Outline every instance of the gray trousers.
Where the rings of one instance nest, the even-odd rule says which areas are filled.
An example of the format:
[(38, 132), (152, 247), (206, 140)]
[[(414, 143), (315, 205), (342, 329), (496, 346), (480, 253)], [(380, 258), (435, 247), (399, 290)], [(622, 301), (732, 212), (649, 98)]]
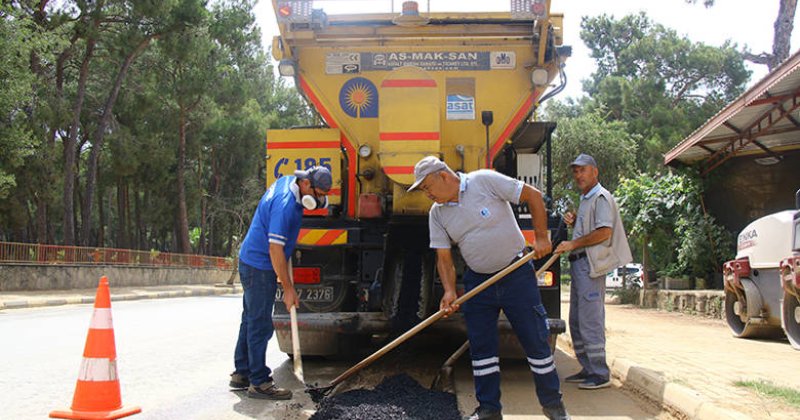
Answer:
[(605, 276), (590, 278), (590, 269), (588, 259), (584, 257), (575, 261), (571, 262), (571, 278), (569, 328), (575, 354), (583, 369), (589, 374), (609, 379), (609, 369), (606, 361), (605, 342), (605, 312), (604, 308), (605, 292)]

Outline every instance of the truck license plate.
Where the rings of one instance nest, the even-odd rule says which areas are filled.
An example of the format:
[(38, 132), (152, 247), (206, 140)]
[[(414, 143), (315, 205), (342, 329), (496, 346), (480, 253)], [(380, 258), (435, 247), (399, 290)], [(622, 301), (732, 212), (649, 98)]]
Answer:
[[(295, 286), (295, 290), (297, 291), (299, 300), (311, 302), (333, 302), (333, 287), (312, 287), (306, 288)], [(283, 297), (283, 290), (280, 286), (276, 292), (276, 300), (282, 301)]]

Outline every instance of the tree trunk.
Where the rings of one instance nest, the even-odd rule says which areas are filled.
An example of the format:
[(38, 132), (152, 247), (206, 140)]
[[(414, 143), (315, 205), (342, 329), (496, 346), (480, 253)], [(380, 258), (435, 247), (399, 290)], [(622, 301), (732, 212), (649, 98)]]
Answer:
[(209, 248), (207, 240), (208, 234), (207, 214), (208, 200), (206, 192), (203, 187), (203, 175), (202, 171), (203, 167), (203, 162), (202, 153), (200, 153), (197, 162), (197, 187), (200, 194), (200, 206), (201, 210), (200, 221), (200, 234), (198, 250), (200, 255), (210, 255)]
[(129, 248), (129, 244), (126, 230), (127, 220), (128, 219), (125, 195), (125, 187), (122, 179), (118, 179), (117, 186), (117, 211), (118, 215), (117, 220), (117, 242), (116, 246), (119, 248)]
[(185, 111), (181, 103), (179, 114), (179, 143), (177, 169), (178, 210), (178, 230), (177, 228), (179, 252), (184, 253), (191, 253), (191, 245), (189, 239), (188, 216), (186, 201), (184, 172), (185, 168), (186, 150), (186, 124), (187, 126)]
[(142, 208), (140, 193), (137, 189), (134, 192), (134, 202), (135, 222), (136, 228), (135, 226), (136, 238), (135, 245), (136, 249), (142, 250), (146, 249), (145, 247), (143, 231), (142, 218), (141, 216)]
[(793, 23), (797, 6), (797, 0), (781, 0), (779, 10), (778, 16), (774, 24), (773, 58), (769, 64), (769, 70), (772, 70), (789, 57), (791, 46), (791, 35), (793, 31)]
[(137, 56), (147, 47), (154, 37), (151, 35), (143, 39), (125, 58), (119, 70), (111, 91), (106, 101), (101, 118), (95, 131), (92, 137), (92, 148), (86, 173), (87, 173), (86, 185), (82, 208), (82, 219), (81, 234), (82, 241), (86, 242), (91, 228), (92, 201), (96, 184), (98, 161), (103, 144), (105, 133), (112, 117), (113, 108), (116, 101), (123, 82), (132, 63)]
[(646, 302), (646, 297), (649, 286), (650, 279), (649, 276), (649, 271), (650, 265), (648, 259), (648, 245), (649, 239), (647, 235), (644, 235), (642, 245), (642, 257), (643, 275), (643, 279), (642, 290), (640, 294), (639, 306), (644, 306)]
[(64, 245), (75, 245), (75, 235), (76, 231), (75, 226), (74, 202), (73, 202), (76, 173), (76, 145), (80, 121), (80, 117), (84, 100), (89, 70), (89, 64), (92, 58), (96, 40), (92, 37), (87, 40), (86, 49), (80, 70), (75, 102), (73, 106), (72, 121), (69, 133), (66, 139), (64, 139), (64, 188), (63, 192), (64, 208)]
[(791, 35), (793, 31), (793, 23), (796, 12), (797, 4), (797, 0), (780, 0), (779, 12), (774, 24), (774, 33), (772, 53), (762, 53), (757, 55), (749, 53), (744, 54), (745, 59), (754, 63), (767, 65), (770, 72), (788, 58), (791, 48)]
[(97, 247), (105, 247), (105, 227), (107, 222), (103, 204), (103, 194), (98, 194), (98, 214), (99, 222), (97, 238)]
[(42, 244), (47, 243), (47, 200), (43, 197), (38, 196), (35, 201), (36, 203), (36, 235), (37, 243)]

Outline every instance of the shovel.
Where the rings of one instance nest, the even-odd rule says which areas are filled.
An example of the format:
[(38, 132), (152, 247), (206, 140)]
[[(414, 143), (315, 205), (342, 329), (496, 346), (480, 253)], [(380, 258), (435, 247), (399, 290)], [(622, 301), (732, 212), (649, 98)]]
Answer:
[[(313, 401), (318, 402), (331, 393), (335, 387), (350, 377), (421, 331), (437, 321), (448, 313), (443, 309), (441, 309), (430, 316), (383, 347), (361, 361), (332, 380), (328, 386), (320, 387), (313, 387), (309, 386), (306, 392), (310, 394)], [(529, 261), (534, 258), (534, 253), (532, 252), (525, 255), (468, 292), (456, 299), (451, 306), (459, 306)], [(548, 267), (559, 258), (559, 254), (553, 254), (543, 267)]]
[[(467, 340), (449, 357), (441, 367), (439, 372), (432, 382), (430, 389), (449, 392), (453, 389), (453, 378), (452, 376), (453, 366), (458, 359), (464, 354), (469, 347), (469, 341)], [(543, 266), (536, 271), (535, 276), (537, 280), (557, 259), (555, 253)]]
[[(294, 372), (297, 378), (302, 382), (304, 382), (302, 362), (302, 358), (300, 350), (299, 334), (297, 320), (296, 306), (292, 305), (290, 308), (290, 315), (291, 333), (293, 353), (293, 362)], [(293, 269), (292, 263), (290, 259), (288, 269), (290, 281), (294, 286)]]

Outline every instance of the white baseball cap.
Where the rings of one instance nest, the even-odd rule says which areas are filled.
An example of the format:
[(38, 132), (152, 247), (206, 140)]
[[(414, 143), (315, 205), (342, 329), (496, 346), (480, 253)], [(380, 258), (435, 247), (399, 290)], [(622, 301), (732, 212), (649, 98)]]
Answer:
[(423, 182), (427, 175), (450, 168), (436, 156), (426, 156), (416, 163), (414, 170), (415, 182), (406, 191), (410, 192), (418, 187)]

